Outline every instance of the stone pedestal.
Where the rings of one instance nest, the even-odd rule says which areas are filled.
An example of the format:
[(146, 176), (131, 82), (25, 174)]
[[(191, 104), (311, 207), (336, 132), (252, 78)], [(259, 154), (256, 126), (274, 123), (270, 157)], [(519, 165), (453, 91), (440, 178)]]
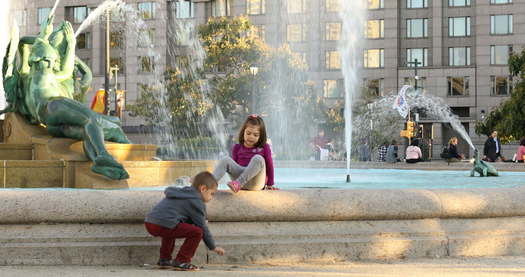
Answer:
[(77, 188), (126, 188), (135, 187), (166, 186), (174, 183), (179, 176), (191, 176), (203, 170), (212, 170), (213, 161), (156, 161), (152, 159), (156, 152), (156, 146), (148, 144), (123, 144), (106, 142), (107, 151), (124, 166), (130, 175), (130, 179), (115, 181), (91, 171), (92, 162), (88, 160), (83, 151), (83, 141), (65, 138), (56, 138), (49, 136), (44, 126), (31, 125), (22, 116), (12, 113), (8, 113), (3, 125), (4, 137), (4, 143), (0, 144), (0, 187), (54, 187)]

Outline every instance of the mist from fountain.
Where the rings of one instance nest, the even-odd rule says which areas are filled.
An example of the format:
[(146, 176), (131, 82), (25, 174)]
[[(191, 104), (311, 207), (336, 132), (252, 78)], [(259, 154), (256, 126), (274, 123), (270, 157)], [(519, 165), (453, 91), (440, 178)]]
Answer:
[[(11, 10), (11, 2), (12, 1), (8, 0), (0, 10), (0, 56), (3, 66), (3, 58), (6, 52), (7, 45), (8, 45), (11, 32), (13, 18)], [(4, 88), (3, 87), (3, 73), (0, 77), (0, 109), (4, 109), (6, 105)]]
[[(354, 120), (354, 127), (363, 132), (371, 133), (372, 131), (369, 122), (373, 122), (373, 128), (377, 130), (381, 130), (382, 134), (386, 136), (398, 136), (399, 132), (403, 127), (404, 121), (397, 111), (392, 106), (396, 100), (397, 94), (392, 94), (378, 99), (370, 104), (370, 109), (368, 109)], [(475, 147), (472, 141), (457, 115), (454, 114), (442, 98), (424, 93), (411, 87), (407, 92), (406, 97), (406, 101), (411, 109), (422, 109), (425, 113), (427, 118), (438, 121), (449, 123), (452, 127), (468, 144), (475, 151)]]
[[(197, 132), (203, 136), (211, 132), (220, 146), (217, 150), (206, 146), (204, 151), (196, 151), (197, 146), (193, 143), (179, 142), (194, 135), (175, 130), (168, 101), (170, 97), (164, 79), (164, 67), (154, 65), (161, 61), (162, 57), (160, 50), (156, 50), (150, 36), (140, 32), (152, 29), (148, 22), (143, 20), (139, 13), (134, 7), (119, 0), (107, 0), (93, 10), (76, 32), (76, 36), (111, 10), (111, 15), (127, 19), (120, 24), (112, 24), (112, 31), (120, 31), (125, 33), (124, 37), (135, 38), (142, 47), (138, 50), (144, 53), (144, 56), (153, 57), (152, 74), (148, 79), (147, 88), (153, 90), (152, 95), (159, 104), (153, 107), (153, 118), (146, 119), (155, 126), (151, 139), (166, 152), (169, 160), (178, 157), (192, 157), (205, 155), (199, 158), (214, 158), (225, 148), (226, 138), (223, 127), (224, 119), (219, 108), (212, 108), (210, 114), (206, 115), (208, 120), (206, 124), (202, 124), (203, 119), (197, 119), (193, 122), (187, 122), (197, 127)], [(182, 77), (198, 80), (200, 92), (204, 105), (210, 107), (214, 106), (209, 97), (209, 86), (207, 80), (201, 77), (200, 71), (207, 56), (196, 34), (195, 25), (192, 19), (179, 19), (176, 15), (175, 2), (168, 2), (169, 7), (167, 17), (163, 19), (168, 23), (167, 38), (168, 36), (167, 50), (168, 56), (176, 58), (174, 64), (168, 64), (167, 67), (173, 67), (182, 72)], [(199, 108), (189, 93), (183, 95), (191, 106), (187, 113), (188, 118), (192, 118), (190, 112)]]

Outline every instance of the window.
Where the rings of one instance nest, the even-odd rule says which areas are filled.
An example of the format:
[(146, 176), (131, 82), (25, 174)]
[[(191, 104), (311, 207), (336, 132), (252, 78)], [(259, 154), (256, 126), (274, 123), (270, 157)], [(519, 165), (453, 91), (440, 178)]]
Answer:
[(447, 77), (448, 91), (448, 96), (465, 96), (469, 95), (469, 77), (465, 76), (466, 77)]
[(48, 17), (50, 12), (51, 12), (51, 8), (38, 8), (38, 11), (37, 24), (40, 25), (47, 20)]
[(340, 70), (341, 68), (341, 60), (340, 55), (338, 51), (325, 51), (326, 67), (327, 70)]
[(470, 17), (449, 17), (449, 36), (452, 37), (457, 37), (470, 36)]
[(383, 96), (384, 92), (384, 79), (382, 78), (378, 79), (364, 79), (364, 88), (368, 90), (370, 94), (378, 97), (381, 96)]
[(406, 0), (407, 8), (426, 8), (428, 7), (427, 0)]
[(508, 63), (509, 54), (512, 50), (512, 47), (508, 45), (491, 45), (491, 57), (490, 64), (493, 65), (507, 65)]
[(230, 1), (228, 0), (215, 0), (211, 3), (212, 5), (212, 16), (218, 17), (221, 16), (230, 16)]
[(247, 14), (250, 15), (260, 15), (265, 13), (265, 0), (246, 0), (247, 2)]
[(452, 66), (461, 66), (470, 65), (470, 47), (450, 47), (449, 50), (449, 65)]
[(306, 9), (306, 0), (287, 0), (287, 7), (288, 13), (292, 14), (295, 13), (304, 13)]
[(87, 49), (92, 47), (91, 44), (91, 33), (87, 32), (85, 33), (80, 33), (76, 38), (76, 49)]
[(512, 0), (490, 0), (490, 4), (509, 4), (513, 2)]
[(182, 18), (180, 19), (189, 18), (193, 18), (194, 16), (194, 6), (193, 2), (189, 0), (182, 1), (177, 0), (175, 3), (176, 14), (176, 18)]
[(15, 12), (15, 16), (16, 22), (18, 25), (19, 26), (26, 26), (27, 24), (27, 10), (18, 10)]
[(513, 16), (511, 15), (491, 15), (491, 34), (512, 34), (513, 32)]
[(118, 48), (123, 49), (124, 43), (124, 36), (123, 31), (113, 31), (115, 32), (110, 32), (110, 48)]
[(367, 25), (366, 33), (366, 37), (370, 39), (375, 39), (384, 38), (384, 21), (385, 20), (382, 19), (378, 20), (368, 20)]
[(415, 67), (415, 60), (417, 59), (418, 64), (417, 67), (426, 66), (428, 66), (428, 49), (426, 48), (408, 48), (407, 51), (407, 67)]
[(426, 37), (428, 36), (427, 31), (428, 19), (424, 18), (425, 19), (408, 19), (406, 20), (407, 26), (407, 37), (410, 38), (419, 38)]
[(471, 5), (470, 0), (449, 0), (449, 7), (460, 7), (469, 6)]
[(510, 94), (512, 90), (512, 80), (510, 77), (506, 76), (490, 76), (491, 80), (491, 96), (511, 95)]
[(253, 35), (257, 38), (264, 41), (265, 37), (265, 25), (251, 25), (251, 30)]
[(152, 56), (139, 56), (138, 59), (138, 72), (141, 73), (150, 73), (154, 71), (155, 70), (154, 61), (154, 57)]
[[(419, 77), (418, 75), (417, 84), (417, 88), (421, 90), (425, 90), (426, 84), (426, 77)], [(415, 88), (416, 86), (415, 77), (405, 77), (404, 80), (404, 84), (409, 85)]]
[(367, 68), (380, 68), (384, 67), (384, 49), (366, 49), (364, 53), (364, 67)]
[(153, 2), (144, 2), (142, 3), (138, 3), (138, 7), (139, 13), (142, 18), (146, 20), (155, 18), (155, 3)]
[(85, 6), (82, 6), (78, 7), (74, 7), (72, 8), (73, 16), (73, 23), (74, 23), (78, 24), (83, 22), (87, 17), (88, 13), (88, 8)]
[(295, 56), (296, 54), (297, 56), (302, 63), (308, 68), (309, 66), (307, 57), (307, 53), (305, 52), (294, 52)]
[(344, 84), (342, 79), (338, 79), (340, 80), (323, 80), (323, 96), (326, 98), (342, 98), (344, 94), (343, 95), (344, 89), (343, 91)]
[(117, 9), (119, 10), (112, 10), (110, 16), (111, 21), (114, 22), (124, 22), (125, 20), (125, 12), (121, 9)]
[(341, 0), (325, 0), (326, 8), (326, 12), (339, 12), (341, 8)]
[(111, 57), (110, 60), (110, 67), (115, 68), (113, 67), (118, 67), (119, 69), (119, 71), (118, 72), (122, 74), (124, 73), (124, 65), (122, 57)]
[(383, 9), (384, 7), (384, 0), (368, 0), (368, 9)]
[(341, 23), (326, 23), (326, 27), (325, 40), (339, 40), (341, 36), (342, 27)]
[(287, 41), (290, 42), (298, 42), (305, 41), (306, 39), (306, 29), (307, 31), (305, 24), (291, 24), (287, 25)]
[(140, 29), (138, 35), (137, 46), (140, 48), (153, 47), (155, 42), (155, 29), (151, 28), (149, 29)]

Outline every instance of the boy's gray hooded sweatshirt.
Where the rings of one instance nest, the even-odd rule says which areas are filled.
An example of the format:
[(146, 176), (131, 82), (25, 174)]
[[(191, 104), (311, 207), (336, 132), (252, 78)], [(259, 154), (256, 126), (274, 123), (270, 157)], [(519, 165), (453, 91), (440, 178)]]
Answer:
[(156, 224), (166, 228), (173, 229), (178, 223), (187, 223), (195, 225), (199, 227), (203, 230), (203, 239), (207, 247), (211, 250), (215, 249), (215, 244), (212, 236), (208, 228), (206, 220), (207, 216), (206, 207), (199, 192), (193, 186), (189, 186), (185, 187), (168, 187), (164, 192), (166, 197), (157, 204), (148, 214), (145, 219), (145, 222)]

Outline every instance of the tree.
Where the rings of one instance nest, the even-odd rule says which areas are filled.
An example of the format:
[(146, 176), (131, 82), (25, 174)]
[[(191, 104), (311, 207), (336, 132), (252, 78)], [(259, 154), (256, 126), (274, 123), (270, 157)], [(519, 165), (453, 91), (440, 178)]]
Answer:
[(509, 68), (510, 74), (518, 79), (511, 93), (511, 97), (502, 103), (495, 109), (491, 111), (485, 120), (476, 124), (475, 130), (478, 135), (483, 134), (489, 135), (492, 131), (496, 130), (501, 141), (505, 143), (514, 140), (519, 139), (525, 136), (525, 53), (525, 49), (519, 54), (512, 53), (509, 58)]

